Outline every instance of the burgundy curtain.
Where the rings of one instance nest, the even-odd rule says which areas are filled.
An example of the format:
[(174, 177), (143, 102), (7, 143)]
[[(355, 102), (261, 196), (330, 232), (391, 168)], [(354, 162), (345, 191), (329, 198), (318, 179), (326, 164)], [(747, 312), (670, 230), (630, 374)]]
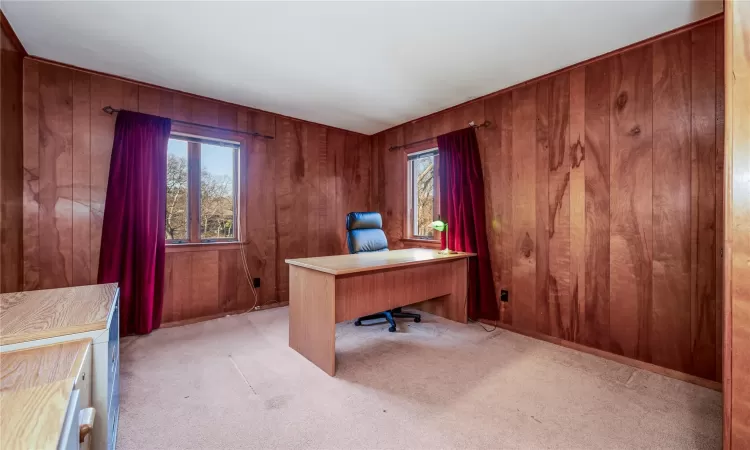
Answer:
[(441, 218), (448, 223), (448, 233), (442, 233), (441, 239), (443, 247), (447, 243), (451, 250), (476, 253), (478, 257), (469, 259), (469, 269), (468, 316), (473, 319), (499, 320), (499, 310), (494, 287), (485, 222), (484, 184), (479, 151), (474, 128), (473, 127), (438, 136), (438, 163), (439, 173)]
[(120, 111), (116, 122), (103, 222), (98, 279), (99, 283), (120, 283), (120, 335), (135, 334), (145, 334), (160, 326), (162, 309), (165, 247), (165, 222), (167, 146), (172, 122), (168, 119), (127, 111)]

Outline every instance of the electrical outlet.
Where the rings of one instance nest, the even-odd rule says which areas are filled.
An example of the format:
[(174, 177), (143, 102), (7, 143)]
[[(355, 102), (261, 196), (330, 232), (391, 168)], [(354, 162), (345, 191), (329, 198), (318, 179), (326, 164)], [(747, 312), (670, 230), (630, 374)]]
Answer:
[(509, 291), (507, 290), (501, 290), (500, 297), (500, 301), (503, 302), (509, 302)]
[(253, 285), (255, 288), (259, 288), (261, 285), (261, 283), (260, 278), (253, 278)]

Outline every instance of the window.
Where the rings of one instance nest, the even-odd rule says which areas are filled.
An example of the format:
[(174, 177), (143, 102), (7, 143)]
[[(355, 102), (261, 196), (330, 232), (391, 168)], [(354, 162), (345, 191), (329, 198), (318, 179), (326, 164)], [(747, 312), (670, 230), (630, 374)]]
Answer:
[(436, 239), (434, 231), (429, 224), (438, 218), (438, 187), (436, 166), (437, 162), (437, 148), (410, 154), (407, 158), (408, 166), (407, 172), (408, 176), (408, 187), (407, 191), (408, 201), (408, 233), (410, 238), (431, 239)]
[(236, 142), (204, 138), (190, 135), (173, 133), (168, 141), (167, 163), (166, 234), (166, 241), (171, 244), (226, 241), (233, 241), (237, 239), (236, 227), (237, 207), (237, 179), (238, 157), (240, 144)]

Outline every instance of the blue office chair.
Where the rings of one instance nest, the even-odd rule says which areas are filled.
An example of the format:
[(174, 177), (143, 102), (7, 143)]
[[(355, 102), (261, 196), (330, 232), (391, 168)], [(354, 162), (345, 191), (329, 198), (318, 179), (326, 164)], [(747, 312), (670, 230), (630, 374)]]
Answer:
[[(354, 254), (368, 252), (375, 252), (388, 251), (388, 245), (386, 236), (382, 229), (382, 219), (380, 214), (375, 212), (351, 212), (346, 216), (347, 238), (347, 243), (350, 254)], [(367, 320), (386, 319), (390, 325), (389, 332), (396, 332), (396, 324), (394, 318), (409, 318), (414, 319), (414, 322), (421, 322), (421, 314), (402, 312), (401, 308), (394, 309), (358, 318), (354, 323), (356, 327), (361, 325), (363, 320)]]

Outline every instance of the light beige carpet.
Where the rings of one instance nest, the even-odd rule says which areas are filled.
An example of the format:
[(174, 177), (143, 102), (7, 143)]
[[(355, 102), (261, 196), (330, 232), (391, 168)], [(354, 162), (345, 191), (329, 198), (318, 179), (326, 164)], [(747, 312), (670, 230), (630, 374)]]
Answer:
[(288, 347), (288, 308), (278, 308), (153, 332), (150, 336), (124, 339), (122, 346), (121, 373), (121, 413), (118, 443), (119, 450), (164, 449), (537, 449), (609, 449), (652, 448), (669, 449), (720, 449), (721, 403), (720, 393), (502, 330), (487, 333), (477, 325), (463, 325), (425, 314), (421, 324), (399, 322), (400, 333), (388, 333), (385, 325), (355, 327), (350, 323), (338, 324), (336, 333), (338, 373), (332, 378)]

